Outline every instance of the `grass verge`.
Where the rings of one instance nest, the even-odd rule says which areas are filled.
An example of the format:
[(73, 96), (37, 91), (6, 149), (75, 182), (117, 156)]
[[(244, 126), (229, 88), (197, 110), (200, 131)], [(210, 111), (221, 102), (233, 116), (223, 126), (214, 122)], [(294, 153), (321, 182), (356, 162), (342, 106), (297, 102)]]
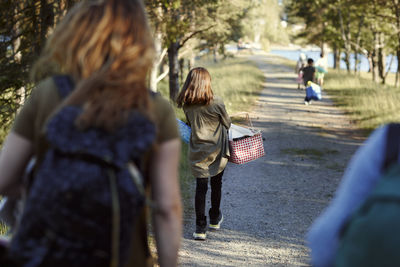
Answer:
[(348, 74), (342, 71), (332, 70), (326, 76), (324, 89), (333, 99), (336, 105), (343, 109), (349, 115), (351, 120), (355, 122), (360, 129), (365, 130), (367, 134), (382, 124), (400, 121), (400, 88), (396, 88), (392, 86), (379, 84), (374, 82), (369, 78), (360, 77), (353, 74)]
[(320, 150), (312, 148), (306, 148), (302, 149), (296, 148), (291, 148), (287, 149), (282, 149), (281, 151), (282, 153), (296, 156), (305, 157), (316, 160), (322, 160), (324, 156), (331, 154), (337, 154), (338, 152), (337, 150), (333, 150), (329, 149)]

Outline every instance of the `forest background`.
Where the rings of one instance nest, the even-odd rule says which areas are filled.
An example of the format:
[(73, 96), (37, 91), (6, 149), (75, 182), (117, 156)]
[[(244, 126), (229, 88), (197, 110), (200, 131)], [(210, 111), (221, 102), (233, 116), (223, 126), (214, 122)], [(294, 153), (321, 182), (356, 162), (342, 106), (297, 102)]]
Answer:
[[(400, 63), (400, 0), (146, 0), (145, 3), (153, 31), (157, 53), (157, 57), (149, 77), (149, 88), (157, 92), (161, 85), (167, 88), (167, 96), (174, 100), (187, 70), (196, 65), (197, 60), (206, 58), (212, 63), (226, 59), (241, 51), (269, 50), (272, 45), (317, 45), (322, 51), (329, 50), (334, 54), (334, 68), (338, 68), (340, 59), (345, 61), (347, 72), (359, 75), (357, 68), (351, 69), (350, 64), (351, 56), (357, 63), (361, 54), (367, 57), (370, 67), (369, 78), (376, 83), (385, 84), (389, 73), (388, 66), (392, 64), (385, 61), (387, 54), (395, 55)], [(14, 116), (34, 86), (29, 77), (29, 72), (33, 63), (39, 57), (46, 40), (56, 25), (69, 9), (78, 1), (74, 0), (2, 0), (0, 4), (0, 144), (9, 129)], [(395, 88), (399, 86), (400, 65), (397, 69), (394, 79)], [(379, 91), (389, 87), (381, 85)], [(235, 75), (240, 77), (240, 68)], [(363, 90), (360, 94), (369, 93)]]

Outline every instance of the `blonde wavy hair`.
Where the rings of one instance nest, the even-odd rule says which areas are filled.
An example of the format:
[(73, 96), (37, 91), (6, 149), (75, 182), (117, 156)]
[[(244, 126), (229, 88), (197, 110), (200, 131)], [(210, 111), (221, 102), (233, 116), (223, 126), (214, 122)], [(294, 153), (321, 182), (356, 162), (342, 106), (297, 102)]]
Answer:
[(188, 74), (184, 84), (176, 100), (177, 106), (181, 107), (185, 104), (199, 104), (208, 105), (213, 99), (213, 92), (211, 86), (211, 77), (209, 73), (206, 69), (201, 67), (197, 67), (192, 69)]
[(35, 81), (40, 80), (56, 72), (70, 75), (75, 83), (75, 89), (68, 98), (64, 101), (64, 105), (83, 105), (83, 112), (77, 120), (77, 126), (84, 128), (92, 126), (112, 130), (126, 119), (129, 112), (134, 108), (147, 114), (150, 106), (149, 95), (146, 84), (147, 75), (154, 58), (154, 47), (144, 7), (141, 0), (102, 0), (96, 1), (84, 0), (73, 7), (55, 29), (53, 34), (48, 40), (40, 58), (35, 65), (32, 74)]

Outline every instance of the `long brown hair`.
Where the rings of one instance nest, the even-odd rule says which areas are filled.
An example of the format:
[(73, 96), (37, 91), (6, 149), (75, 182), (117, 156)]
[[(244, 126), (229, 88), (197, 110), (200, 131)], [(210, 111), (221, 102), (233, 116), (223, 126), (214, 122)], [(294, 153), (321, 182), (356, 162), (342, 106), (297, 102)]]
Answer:
[(91, 126), (113, 129), (123, 121), (133, 107), (145, 113), (149, 110), (149, 98), (146, 83), (146, 77), (154, 59), (154, 47), (147, 20), (146, 14), (141, 0), (84, 0), (73, 7), (59, 25), (55, 28), (54, 32), (47, 42), (41, 57), (36, 64), (32, 72), (34, 80), (37, 81), (52, 73), (54, 68), (59, 72), (70, 75), (76, 83), (75, 89), (71, 95), (64, 101), (64, 105), (82, 105), (84, 109), (82, 114), (77, 120), (77, 126), (84, 128)]
[(211, 77), (209, 73), (206, 69), (201, 67), (197, 67), (192, 69), (188, 74), (185, 82), (181, 90), (181, 91), (176, 100), (178, 107), (182, 107), (185, 104), (201, 104), (208, 105), (213, 99), (213, 92), (211, 86)]

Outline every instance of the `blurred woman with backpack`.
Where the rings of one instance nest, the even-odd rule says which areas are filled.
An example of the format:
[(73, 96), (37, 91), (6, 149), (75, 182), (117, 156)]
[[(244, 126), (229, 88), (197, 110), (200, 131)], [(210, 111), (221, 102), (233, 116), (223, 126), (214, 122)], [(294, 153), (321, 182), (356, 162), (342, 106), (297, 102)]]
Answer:
[[(28, 100), (16, 118), (13, 126), (4, 143), (0, 156), (0, 195), (11, 195), (21, 183), (20, 178), (29, 160), (34, 156), (37, 160), (36, 169), (40, 168), (47, 152), (51, 146), (49, 142), (49, 123), (60, 123), (58, 116), (69, 106), (80, 111), (71, 127), (55, 129), (61, 134), (67, 131), (84, 135), (89, 132), (94, 133), (96, 137), (105, 136), (114, 143), (120, 139), (129, 140), (132, 134), (139, 136), (139, 140), (132, 140), (137, 148), (144, 149), (139, 158), (131, 158), (143, 175), (145, 189), (155, 207), (152, 217), (159, 262), (159, 266), (176, 266), (182, 226), (180, 194), (178, 180), (178, 167), (180, 151), (180, 142), (173, 109), (160, 95), (150, 93), (146, 86), (146, 76), (153, 62), (155, 52), (142, 0), (112, 0), (96, 1), (84, 0), (73, 7), (55, 29), (32, 72), (34, 80), (37, 84)], [(68, 254), (70, 258), (57, 255), (59, 251), (53, 247), (53, 240), (59, 247), (66, 243), (58, 240), (57, 229), (38, 229), (38, 234), (27, 239), (24, 234), (35, 229), (25, 229), (31, 219), (24, 210), (21, 223), (8, 249), (7, 266), (83, 266), (81, 262), (90, 262), (84, 266), (152, 266), (152, 258), (148, 246), (147, 233), (146, 208), (143, 207), (134, 219), (128, 232), (115, 233), (124, 246), (110, 251), (95, 245), (109, 239), (113, 230), (100, 226), (118, 222), (123, 223), (127, 215), (120, 210), (119, 216), (104, 217), (99, 222), (101, 236), (92, 241), (94, 248), (77, 247), (74, 251)], [(140, 129), (128, 127), (133, 113), (154, 130), (154, 138), (147, 140), (145, 135), (140, 135)], [(124, 151), (126, 145), (109, 148), (117, 153), (129, 156), (136, 151)], [(85, 146), (95, 149), (98, 144), (87, 138)], [(38, 184), (34, 173), (30, 188), (37, 188)], [(70, 142), (65, 142), (64, 147), (74, 146), (73, 135)], [(29, 190), (27, 198), (27, 205), (34, 192)], [(84, 207), (86, 194), (78, 200)], [(150, 145), (141, 148), (141, 138)], [(23, 240), (31, 240), (35, 246), (31, 246)], [(68, 95), (68, 83), (73, 90)], [(63, 170), (68, 176), (68, 167)], [(41, 235), (39, 230), (49, 234)], [(58, 219), (58, 215), (48, 219)]]
[(196, 177), (195, 209), (196, 217), (196, 229), (193, 234), (194, 240), (206, 240), (207, 218), (205, 214), (205, 200), (208, 187), (208, 182), (210, 177), (211, 193), (211, 207), (209, 211), (209, 228), (215, 230), (219, 229), (224, 217), (220, 209), (222, 181), (223, 173), (228, 161), (229, 151), (228, 130), (230, 127), (231, 121), (226, 111), (222, 99), (214, 96), (211, 86), (211, 77), (209, 73), (205, 68), (198, 67), (191, 70), (188, 75), (180, 93), (177, 98), (178, 107), (183, 107), (188, 122), (191, 127), (191, 133), (189, 147), (189, 159), (193, 176)]

